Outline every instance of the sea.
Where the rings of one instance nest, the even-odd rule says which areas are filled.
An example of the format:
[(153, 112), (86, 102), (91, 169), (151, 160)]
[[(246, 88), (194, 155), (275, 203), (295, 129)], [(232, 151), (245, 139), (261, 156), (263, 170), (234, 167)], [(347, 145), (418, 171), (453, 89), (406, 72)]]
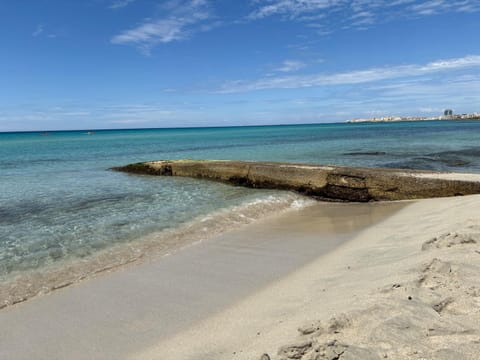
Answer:
[(227, 159), (292, 162), (415, 169), (480, 173), (480, 121), (429, 121), (424, 122), (370, 123), (347, 124), (343, 123), (279, 126), (158, 129), (60, 131), (9, 133), (0, 133), (0, 308), (68, 285), (103, 272), (157, 255), (168, 255), (181, 248), (278, 212), (307, 207), (313, 201), (292, 192), (250, 189), (195, 179), (136, 175), (115, 172), (110, 168), (136, 162), (166, 159)]

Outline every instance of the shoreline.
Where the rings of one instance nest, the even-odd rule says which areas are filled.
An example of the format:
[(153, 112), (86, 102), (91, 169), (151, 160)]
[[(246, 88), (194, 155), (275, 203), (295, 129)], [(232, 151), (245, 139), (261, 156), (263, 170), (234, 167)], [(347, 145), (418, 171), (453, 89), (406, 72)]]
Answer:
[[(4, 325), (0, 331), (0, 357), (21, 359), (33, 356), (37, 359), (63, 357), (83, 359), (87, 356), (94, 358), (119, 359), (146, 349), (160, 340), (171, 338), (248, 297), (339, 246), (367, 226), (374, 224), (404, 207), (406, 203), (358, 204), (327, 204), (314, 205), (270, 217), (179, 251), (173, 256), (164, 257), (130, 267), (124, 267), (108, 274), (54, 292), (0, 311), (0, 322)], [(28, 349), (21, 345), (22, 341), (29, 341)]]
[[(480, 349), (480, 279), (480, 217), (480, 195), (462, 197), (430, 199), (389, 203), (350, 204), (330, 203), (310, 207), (265, 219), (180, 251), (174, 255), (114, 272), (0, 311), (0, 357), (21, 359), (82, 358), (147, 360), (161, 358), (193, 360), (220, 359), (259, 360), (264, 353), (272, 360), (301, 359), (336, 359), (340, 353), (346, 359), (475, 359)], [(319, 216), (327, 208), (333, 209), (334, 222), (331, 216)], [(325, 247), (317, 248), (321, 239), (326, 240)]]
[(152, 233), (122, 244), (117, 244), (84, 257), (63, 260), (35, 269), (17, 272), (2, 280), (0, 287), (0, 310), (50, 293), (60, 289), (93, 279), (105, 273), (121, 270), (125, 267), (139, 265), (145, 262), (157, 260), (162, 257), (174, 254), (182, 249), (241, 228), (247, 225), (315, 204), (314, 200), (287, 191), (283, 193), (265, 196), (231, 207), (224, 208), (198, 217), (178, 227)]

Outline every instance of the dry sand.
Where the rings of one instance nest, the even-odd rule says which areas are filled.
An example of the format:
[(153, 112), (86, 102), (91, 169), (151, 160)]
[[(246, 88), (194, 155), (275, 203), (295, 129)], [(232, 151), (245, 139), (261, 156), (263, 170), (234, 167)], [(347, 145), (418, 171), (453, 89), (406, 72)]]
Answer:
[(185, 249), (174, 255), (120, 271), (0, 311), (0, 359), (243, 359), (248, 360), (269, 359), (478, 359), (480, 352), (480, 205), (480, 196), (386, 204), (322, 204), (247, 226), (242, 229)]
[(129, 359), (234, 359), (257, 360), (265, 353), (262, 359), (341, 359), (464, 359), (479, 360), (480, 350), (480, 195), (460, 198), (422, 200), (409, 205), (381, 223), (364, 230), (354, 239), (292, 274), (219, 314), (142, 352), (133, 355)]

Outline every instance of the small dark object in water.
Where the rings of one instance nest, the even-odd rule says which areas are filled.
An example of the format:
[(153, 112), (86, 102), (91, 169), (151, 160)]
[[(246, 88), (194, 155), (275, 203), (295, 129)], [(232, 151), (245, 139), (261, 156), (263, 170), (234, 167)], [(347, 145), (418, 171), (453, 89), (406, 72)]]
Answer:
[(465, 166), (471, 163), (470, 162), (470, 161), (459, 159), (453, 159), (449, 160), (446, 160), (445, 162), (448, 166), (457, 167)]
[(386, 152), (380, 151), (373, 151), (369, 152), (369, 151), (364, 152), (360, 151), (358, 152), (351, 152), (345, 153), (342, 155), (353, 156), (375, 156), (386, 155)]

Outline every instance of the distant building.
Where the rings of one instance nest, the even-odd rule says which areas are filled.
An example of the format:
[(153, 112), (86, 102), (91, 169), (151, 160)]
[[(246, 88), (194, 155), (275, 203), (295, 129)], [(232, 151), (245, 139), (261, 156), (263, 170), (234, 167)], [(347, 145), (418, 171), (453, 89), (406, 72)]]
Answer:
[(444, 115), (440, 116), (425, 117), (419, 116), (389, 116), (377, 117), (362, 119), (358, 119), (358, 118), (346, 121), (349, 123), (376, 122), (384, 122), (407, 121), (418, 121), (441, 120), (480, 120), (480, 113), (458, 114), (455, 115), (451, 109), (447, 109), (444, 111)]

